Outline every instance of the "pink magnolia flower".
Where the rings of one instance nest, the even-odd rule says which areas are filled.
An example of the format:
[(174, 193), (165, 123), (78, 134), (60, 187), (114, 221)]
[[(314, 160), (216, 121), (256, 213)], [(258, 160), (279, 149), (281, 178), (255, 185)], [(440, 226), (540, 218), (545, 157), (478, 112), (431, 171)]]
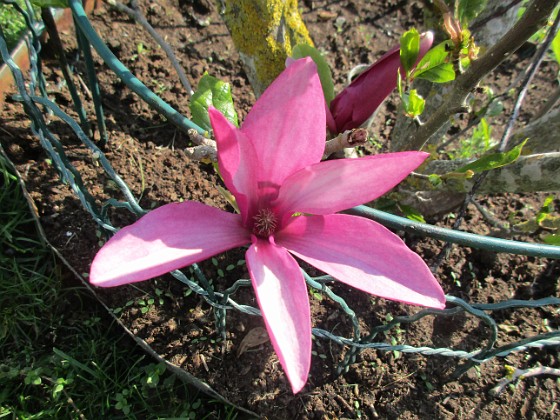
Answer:
[[(355, 79), (331, 101), (330, 107), (327, 111), (327, 124), (330, 132), (335, 134), (359, 127), (370, 118), (385, 99), (397, 86), (397, 70), (404, 74), (400, 60), (400, 47), (396, 46), (390, 50)], [(423, 57), (430, 48), (433, 42), (433, 35), (430, 31), (421, 35), (419, 56), (417, 62)]]
[(427, 153), (407, 152), (320, 162), (325, 144), (325, 111), (323, 95), (315, 64), (308, 58), (297, 61), (284, 71), (258, 100), (239, 130), (215, 109), (210, 109), (210, 117), (218, 147), (218, 164), (225, 183), (237, 200), (241, 214), (233, 214), (192, 201), (165, 205), (152, 211), (133, 224), (120, 230), (100, 250), (91, 265), (90, 282), (99, 286), (114, 286), (145, 280), (197, 262), (232, 248), (247, 245), (246, 260), (253, 287), (273, 346), (295, 393), (305, 385), (310, 367), (311, 351), (311, 323), (307, 287), (295, 256), (353, 287), (371, 294), (408, 303), (438, 308), (443, 308), (445, 299), (441, 288), (421, 258), (407, 248), (400, 238), (379, 224), (364, 218), (334, 213), (372, 200), (388, 191), (425, 160)]

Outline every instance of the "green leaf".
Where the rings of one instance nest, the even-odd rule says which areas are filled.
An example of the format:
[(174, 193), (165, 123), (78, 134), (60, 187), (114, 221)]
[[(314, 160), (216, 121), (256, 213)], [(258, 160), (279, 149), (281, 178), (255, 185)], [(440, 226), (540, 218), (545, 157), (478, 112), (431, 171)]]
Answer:
[(558, 32), (557, 32), (552, 42), (551, 47), (554, 56), (556, 61), (560, 64), (560, 31)]
[(55, 8), (65, 8), (69, 7), (69, 5), (68, 0), (31, 0), (31, 3), (35, 6), (42, 8), (52, 7)]
[(428, 177), (429, 182), (435, 187), (441, 185), (442, 181), (442, 179), (440, 175), (436, 174), (432, 174), (428, 175)]
[(306, 57), (310, 57), (316, 64), (324, 95), (327, 106), (328, 106), (334, 97), (334, 86), (330, 69), (326, 61), (322, 55), (317, 49), (306, 44), (297, 44), (292, 51), (292, 58), (297, 59)]
[(554, 207), (553, 208), (554, 196), (552, 195), (550, 195), (545, 198), (545, 199), (542, 206), (543, 211), (545, 211), (548, 213), (552, 212)]
[(554, 200), (554, 196), (550, 195), (545, 198), (545, 199), (541, 208), (537, 214), (536, 216), (536, 220), (539, 225), (554, 211), (554, 206), (553, 202)]
[(408, 114), (412, 117), (416, 117), (423, 113), (425, 104), (426, 106), (426, 101), (420, 95), (416, 89), (412, 89), (409, 94), (408, 99), (409, 108), (408, 109)]
[(482, 12), (486, 6), (488, 0), (459, 0), (457, 9), (459, 21), (463, 27), (468, 27), (468, 24)]
[(208, 109), (211, 105), (218, 110), (234, 125), (238, 127), (238, 119), (237, 114), (234, 108), (230, 85), (216, 78), (205, 73), (199, 82), (197, 90), (191, 98), (189, 106), (191, 111), (192, 121), (207, 131), (211, 131), (211, 126), (208, 114)]
[(450, 41), (444, 41), (428, 51), (420, 61), (417, 66), (413, 74), (414, 78), (424, 79), (436, 83), (444, 83), (455, 79), (455, 72), (452, 64), (448, 62), (449, 55), (448, 44), (450, 45)]
[(546, 244), (560, 246), (560, 234), (550, 234), (543, 237), (543, 240)]
[(458, 169), (457, 172), (465, 172), (469, 170), (478, 173), (489, 170), (505, 166), (514, 162), (518, 159), (521, 154), (522, 149), (527, 140), (525, 140), (514, 148), (506, 152), (488, 154)]
[(423, 97), (419, 95), (416, 89), (412, 89), (409, 93), (402, 94), (403, 104), (405, 108), (405, 112), (409, 117), (413, 118), (417, 117), (422, 114), (425, 106), (425, 101)]
[(422, 223), (426, 223), (426, 222), (423, 216), (418, 210), (413, 207), (407, 205), (401, 204), (398, 205), (405, 217), (411, 220), (416, 221)]
[(404, 69), (407, 76), (414, 65), (417, 59), (419, 53), (420, 45), (420, 36), (417, 30), (414, 28), (402, 34), (400, 41), (400, 57), (401, 63)]

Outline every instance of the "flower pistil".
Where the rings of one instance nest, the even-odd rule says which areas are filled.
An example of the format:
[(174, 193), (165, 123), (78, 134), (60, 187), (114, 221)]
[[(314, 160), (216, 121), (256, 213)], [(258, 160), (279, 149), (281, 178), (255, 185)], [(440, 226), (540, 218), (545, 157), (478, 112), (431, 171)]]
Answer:
[(253, 233), (257, 236), (267, 238), (276, 232), (278, 225), (278, 219), (275, 213), (271, 209), (267, 208), (261, 208), (254, 217)]

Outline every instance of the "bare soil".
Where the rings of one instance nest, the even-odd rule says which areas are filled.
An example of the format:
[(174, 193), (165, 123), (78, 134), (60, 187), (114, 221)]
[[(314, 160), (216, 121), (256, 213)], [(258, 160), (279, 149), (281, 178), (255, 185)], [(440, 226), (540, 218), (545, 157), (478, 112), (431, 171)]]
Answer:
[[(451, 376), (461, 362), (453, 358), (364, 350), (341, 376), (335, 370), (349, 349), (324, 339), (315, 339), (312, 370), (307, 386), (294, 397), (270, 344), (266, 342), (237, 355), (242, 339), (255, 328), (264, 326), (261, 319), (230, 310), (227, 314), (227, 339), (223, 343), (217, 335), (211, 306), (169, 275), (152, 281), (97, 292), (131, 330), (164, 357), (204, 381), (234, 403), (267, 418), (482, 418), (557, 419), (560, 384), (554, 377), (527, 378), (496, 397), (488, 393), (506, 374), (505, 364), (521, 368), (543, 365), (560, 368), (558, 349), (536, 349), (487, 362), (456, 379)], [(134, 95), (96, 57), (109, 133), (106, 155), (146, 209), (181, 200), (194, 200), (225, 209), (229, 207), (215, 187), (218, 181), (212, 166), (188, 160), (183, 151), (190, 140)], [(79, 273), (86, 273), (104, 237), (68, 186), (61, 183), (52, 162), (30, 130), (20, 104), (9, 100), (2, 111), (2, 144), (24, 178), (49, 239)], [(337, 91), (345, 85), (347, 72), (356, 64), (372, 62), (397, 42), (401, 33), (413, 26), (421, 28), (427, 5), (420, 1), (307, 1), (299, 5), (314, 41), (332, 67)], [(255, 100), (233, 44), (213, 2), (199, 0), (140, 2), (149, 20), (173, 47), (194, 85), (205, 71), (230, 83), (241, 121)], [(513, 298), (534, 299), (560, 295), (558, 261), (485, 252), (455, 246), (436, 274), (445, 292), (470, 302), (491, 303)], [(131, 71), (179, 111), (188, 113), (188, 98), (164, 54), (145, 32), (128, 17), (102, 6), (91, 18), (96, 30)], [(489, 334), (487, 326), (468, 314), (448, 318), (430, 317), (408, 326), (403, 326), (378, 340), (418, 346), (451, 347), (469, 351), (483, 347)], [(111, 197), (122, 198), (88, 151), (64, 124), (52, 117), (49, 128), (63, 140), (68, 158), (82, 175), (86, 186), (99, 204)], [(559, 327), (560, 313), (552, 308), (499, 311), (493, 315), (499, 325), (500, 345)], [(366, 296), (339, 284), (332, 287), (357, 313), (364, 333), (392, 316), (416, 313), (416, 308)], [(537, 195), (495, 195), (479, 201), (501, 220), (526, 220), (535, 215), (545, 196)], [(248, 278), (242, 250), (233, 250), (199, 265), (217, 290), (223, 290), (239, 278)], [(352, 335), (351, 320), (330, 299), (310, 294), (314, 325), (342, 336)], [(44, 52), (45, 68), (51, 97), (76, 119), (66, 88), (61, 88), (62, 75), (47, 46)], [(377, 115), (372, 131), (386, 151), (397, 107), (393, 97)], [(537, 109), (557, 72), (555, 63), (545, 63), (543, 73), (529, 94), (527, 110)], [(501, 66), (489, 80), (497, 91), (506, 89), (525, 64), (518, 58)], [(429, 263), (441, 252), (442, 242), (405, 235), (405, 241)], [(470, 209), (461, 228), (475, 233), (496, 234), (495, 229), (474, 209)], [(129, 212), (114, 210), (110, 215), (114, 226), (123, 226), (135, 220)], [(252, 289), (246, 287), (235, 295), (236, 302), (257, 306)], [(70, 32), (63, 36), (71, 59), (75, 52)], [(442, 226), (451, 226), (453, 215), (431, 221)], [(86, 79), (82, 62), (77, 63), (78, 72)], [(522, 240), (539, 240), (530, 236), (513, 236)], [(530, 117), (530, 111), (522, 115), (520, 123)]]

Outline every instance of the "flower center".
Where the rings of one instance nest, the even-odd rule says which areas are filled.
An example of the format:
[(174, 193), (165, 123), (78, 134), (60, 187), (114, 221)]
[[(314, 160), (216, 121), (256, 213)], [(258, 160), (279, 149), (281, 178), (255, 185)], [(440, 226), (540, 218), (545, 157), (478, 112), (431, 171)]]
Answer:
[(278, 225), (278, 221), (277, 217), (271, 209), (265, 208), (260, 209), (254, 218), (253, 233), (258, 236), (267, 238), (275, 232)]

